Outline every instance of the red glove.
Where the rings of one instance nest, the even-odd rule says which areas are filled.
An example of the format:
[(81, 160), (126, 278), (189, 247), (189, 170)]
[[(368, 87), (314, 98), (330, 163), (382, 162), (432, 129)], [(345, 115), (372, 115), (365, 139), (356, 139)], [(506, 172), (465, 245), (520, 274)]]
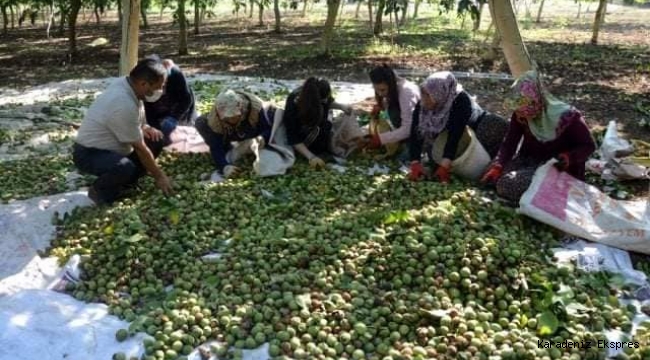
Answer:
[(486, 183), (494, 183), (501, 177), (503, 170), (502, 166), (499, 164), (493, 164), (484, 175), (481, 180), (481, 182)]
[(418, 181), (424, 178), (425, 176), (423, 165), (418, 161), (412, 161), (410, 165), (410, 171), (408, 176), (409, 180), (414, 181)]
[(556, 158), (558, 162), (554, 164), (557, 169), (561, 171), (564, 171), (569, 167), (570, 163), (570, 159), (569, 154), (565, 152), (558, 155)]
[(435, 178), (437, 178), (441, 183), (446, 184), (450, 182), (450, 167), (438, 166), (438, 167), (435, 173)]
[(378, 134), (374, 134), (372, 135), (368, 135), (369, 138), (368, 147), (372, 149), (377, 149), (381, 147), (381, 142), (380, 138)]

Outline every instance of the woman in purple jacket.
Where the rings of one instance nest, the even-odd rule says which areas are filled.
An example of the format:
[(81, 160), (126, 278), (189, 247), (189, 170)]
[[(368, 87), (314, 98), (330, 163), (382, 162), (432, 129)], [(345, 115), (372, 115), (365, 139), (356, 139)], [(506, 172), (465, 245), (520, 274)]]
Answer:
[[(544, 90), (536, 72), (528, 71), (519, 77), (513, 85), (513, 94), (506, 102), (506, 107), (513, 111), (508, 132), (492, 165), (482, 178), (482, 182), (495, 184), (497, 193), (505, 199), (516, 203), (528, 188), (537, 168), (551, 158), (557, 158), (556, 168), (584, 181), (586, 160), (595, 151), (595, 143), (581, 113), (573, 107), (559, 100)], [(517, 147), (524, 138), (518, 151)]]

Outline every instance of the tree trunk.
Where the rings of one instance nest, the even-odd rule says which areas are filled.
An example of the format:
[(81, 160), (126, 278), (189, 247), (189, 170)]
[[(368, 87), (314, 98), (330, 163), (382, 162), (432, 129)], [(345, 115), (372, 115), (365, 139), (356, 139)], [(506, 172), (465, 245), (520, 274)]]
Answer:
[(386, 0), (379, 0), (378, 3), (376, 10), (376, 15), (373, 33), (376, 36), (380, 35), (383, 32), (382, 19), (383, 14), (385, 5), (386, 4)]
[(12, 5), (9, 6), (10, 11), (11, 23), (11, 29), (14, 29), (15, 27), (15, 15), (14, 6)]
[(607, 11), (608, 3), (612, 0), (609, 0), (604, 3), (604, 7), (602, 12), (601, 15), (601, 25), (604, 24)]
[(532, 62), (520, 34), (517, 21), (510, 0), (490, 0), (490, 4), (493, 8), (495, 25), (501, 37), (501, 46), (512, 74), (516, 77), (532, 68)]
[(369, 24), (371, 31), (372, 31), (374, 27), (373, 24), (374, 19), (373, 14), (372, 0), (368, 0), (368, 10), (369, 20)]
[(541, 0), (537, 15), (536, 22), (536, 23), (540, 23), (541, 21), (541, 19), (543, 8), (545, 1), (546, 0)]
[(581, 14), (581, 10), (582, 2), (580, 1), (578, 1), (578, 12), (576, 18), (579, 19)]
[(404, 0), (401, 18), (399, 22), (400, 26), (406, 25), (408, 6), (408, 0)]
[(342, 0), (340, 2), (339, 9), (338, 18), (338, 25), (341, 26), (341, 22), (343, 17), (343, 13), (345, 4), (346, 3), (344, 2), (348, 0)]
[(7, 34), (8, 30), (9, 19), (8, 16), (7, 11), (7, 7), (4, 5), (0, 7), (0, 11), (2, 12), (3, 22), (3, 34)]
[[(122, 28), (123, 21), (124, 15), (123, 17), (122, 5), (122, 1), (124, 0), (117, 0), (117, 5), (118, 19), (118, 23)], [(138, 10), (139, 12), (139, 7)], [(139, 28), (139, 25), (138, 26)]]
[(280, 33), (282, 32), (281, 23), (281, 14), (280, 9), (279, 0), (274, 0), (274, 6), (275, 26), (275, 31), (276, 33)]
[(77, 54), (76, 37), (76, 25), (79, 11), (81, 7), (81, 0), (71, 0), (70, 5), (70, 10), (68, 19), (69, 39), (69, 54), (70, 58), (74, 58)]
[(492, 39), (491, 48), (494, 55), (493, 59), (496, 59), (497, 56), (501, 47), (501, 36), (498, 31), (496, 27)]
[(474, 32), (479, 31), (482, 18), (482, 16), (485, 4), (484, 2), (481, 2), (479, 6), (478, 13), (478, 15), (476, 19), (474, 19), (474, 23), (473, 30)]
[(180, 56), (188, 54), (187, 41), (187, 20), (185, 14), (185, 6), (186, 0), (178, 0), (177, 16), (179, 23), (179, 48), (178, 52)]
[(488, 8), (490, 12), (491, 20), (490, 26), (488, 28), (488, 33), (494, 26), (494, 32), (492, 36), (492, 41), (489, 47), (485, 53), (482, 59), (489, 61), (495, 61), (498, 57), (500, 53), (500, 46), (501, 38), (498, 29), (495, 25), (495, 17), (492, 3), (488, 3)]
[(262, 0), (258, 0), (258, 6), (259, 12), (258, 25), (260, 26), (264, 26), (264, 6)]
[(60, 17), (59, 28), (58, 30), (59, 36), (63, 36), (63, 35), (65, 32), (65, 25), (66, 21), (67, 9), (66, 9), (62, 7), (60, 10)]
[(99, 25), (100, 23), (100, 16), (99, 9), (97, 5), (95, 5), (94, 9), (94, 13), (96, 21), (96, 24)]
[(120, 0), (124, 2), (121, 7), (124, 10), (122, 15), (122, 40), (120, 48), (120, 76), (128, 75), (132, 68), (137, 64), (138, 56), (139, 15), (140, 11), (140, 0)]
[(200, 33), (201, 11), (200, 10), (200, 1), (198, 0), (194, 0), (194, 34), (197, 35)]
[(596, 12), (593, 27), (593, 32), (591, 40), (591, 44), (596, 45), (598, 44), (598, 40), (600, 28), (605, 16), (607, 0), (599, 0), (599, 5)]
[(304, 17), (306, 16), (306, 13), (308, 4), (308, 0), (303, 0), (303, 7), (301, 16)]
[(418, 15), (419, 6), (420, 6), (422, 0), (415, 0), (414, 7), (413, 19), (417, 19)]
[(149, 0), (141, 0), (140, 7), (140, 14), (142, 18), (143, 24), (143, 26), (146, 30), (148, 27), (148, 22), (146, 14)]
[(250, 6), (249, 17), (251, 20), (253, 17), (255, 4), (254, 0), (250, 0), (249, 3)]
[(321, 41), (321, 53), (328, 55), (331, 53), (331, 41), (333, 37), (334, 33), (334, 27), (336, 23), (336, 19), (340, 5), (342, 0), (327, 0), (327, 5), (328, 9), (327, 16), (323, 33)]
[[(49, 14), (49, 18), (46, 30), (46, 36), (49, 40), (50, 36), (50, 31), (53, 25), (54, 26), (55, 26), (54, 21), (55, 21), (54, 10), (54, 1), (52, 0), (50, 4)], [(4, 15), (6, 16), (6, 11)]]
[(362, 1), (360, 0), (357, 1), (357, 6), (355, 12), (355, 19), (358, 19), (359, 17), (361, 5), (362, 5)]
[(165, 8), (162, 4), (160, 8), (159, 20), (162, 20), (163, 18), (164, 12), (164, 8)]

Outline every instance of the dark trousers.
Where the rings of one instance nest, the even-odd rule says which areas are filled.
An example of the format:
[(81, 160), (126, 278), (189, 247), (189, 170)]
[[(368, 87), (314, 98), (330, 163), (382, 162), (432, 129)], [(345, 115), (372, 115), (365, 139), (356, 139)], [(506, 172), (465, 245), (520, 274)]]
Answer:
[[(98, 177), (92, 186), (96, 192), (100, 200), (105, 203), (111, 203), (118, 199), (123, 192), (137, 183), (138, 179), (146, 174), (146, 170), (134, 150), (128, 157), (113, 151), (87, 147), (78, 144), (74, 144), (73, 149), (73, 161), (75, 165), (81, 172), (95, 175)], [(147, 146), (152, 152), (155, 158), (162, 152), (162, 141), (154, 142), (147, 140), (145, 142)]]
[(219, 171), (223, 171), (223, 168), (227, 163), (224, 156), (232, 149), (232, 144), (228, 141), (223, 141), (221, 137), (209, 127), (207, 117), (201, 116), (195, 120), (195, 127), (208, 146), (214, 163)]

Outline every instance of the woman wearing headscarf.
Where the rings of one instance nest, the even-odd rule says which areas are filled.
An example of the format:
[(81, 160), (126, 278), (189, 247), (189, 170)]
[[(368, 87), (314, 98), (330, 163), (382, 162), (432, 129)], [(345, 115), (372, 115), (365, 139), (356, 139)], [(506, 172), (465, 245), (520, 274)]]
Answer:
[(398, 144), (408, 141), (411, 131), (411, 125), (414, 109), (420, 98), (420, 92), (417, 85), (403, 78), (397, 76), (393, 70), (389, 66), (384, 64), (373, 69), (369, 74), (375, 93), (376, 104), (373, 109), (371, 117), (377, 119), (382, 111), (386, 113), (391, 126), (392, 130), (377, 134), (370, 135), (367, 142), (367, 147), (376, 149), (388, 144)]
[(246, 92), (228, 89), (219, 93), (208, 116), (199, 117), (196, 121), (195, 127), (209, 147), (212, 158), (218, 170), (228, 179), (239, 174), (240, 169), (231, 163), (227, 156), (228, 152), (233, 149), (231, 142), (238, 142), (250, 139), (257, 138), (260, 144), (260, 148), (269, 143), (276, 109), (273, 105), (266, 103), (258, 97)]
[[(511, 96), (505, 102), (506, 107), (513, 111), (508, 132), (492, 165), (482, 178), (483, 182), (496, 184), (497, 193), (506, 200), (516, 203), (528, 188), (538, 167), (552, 158), (557, 158), (556, 168), (584, 181), (586, 160), (595, 151), (595, 143), (580, 111), (554, 97), (544, 89), (536, 71), (529, 71), (520, 76), (514, 83)], [(521, 147), (516, 150), (521, 141)]]
[(447, 131), (448, 135), (441, 162), (438, 166), (434, 176), (439, 182), (446, 183), (450, 181), (451, 165), (456, 153), (459, 142), (467, 126), (473, 129), (478, 140), (492, 158), (495, 156), (504, 137), (508, 127), (507, 121), (501, 117), (483, 110), (458, 82), (452, 73), (447, 71), (433, 73), (420, 85), (421, 100), (416, 106), (413, 113), (412, 128), (409, 143), (409, 148), (411, 164), (409, 178), (414, 181), (418, 181), (424, 177), (424, 168), (420, 161), (424, 146), (429, 147), (440, 133)]

